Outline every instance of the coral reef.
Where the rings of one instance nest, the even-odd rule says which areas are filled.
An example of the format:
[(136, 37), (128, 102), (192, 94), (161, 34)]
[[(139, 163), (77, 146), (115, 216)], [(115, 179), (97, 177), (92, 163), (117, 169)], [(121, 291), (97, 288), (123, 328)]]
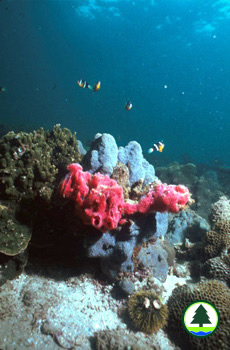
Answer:
[(151, 238), (154, 237), (164, 236), (167, 230), (167, 220), (168, 212), (164, 213), (151, 214), (143, 215), (139, 215), (132, 218), (132, 222), (126, 224), (113, 231), (109, 231), (103, 234), (95, 230), (89, 236), (89, 231), (85, 238), (84, 245), (86, 249), (87, 255), (89, 257), (101, 258), (101, 266), (102, 270), (109, 278), (114, 279), (120, 271), (127, 272), (132, 272), (134, 269), (134, 264), (132, 259), (133, 249), (137, 246)]
[(210, 279), (215, 279), (220, 280), (227, 283), (229, 287), (230, 285), (230, 262), (229, 255), (223, 258), (217, 257), (210, 259), (209, 259), (203, 264), (202, 269), (202, 275)]
[(124, 199), (129, 199), (130, 195), (130, 191), (129, 174), (129, 168), (124, 164), (120, 162), (118, 162), (116, 166), (113, 168), (113, 172), (111, 176), (112, 180), (113, 179), (122, 187)]
[(128, 304), (128, 310), (130, 318), (132, 322), (136, 329), (140, 330), (146, 333), (156, 333), (160, 329), (164, 327), (167, 323), (168, 311), (167, 307), (163, 304), (158, 296), (154, 292), (148, 291), (143, 290), (133, 294), (129, 299)]
[(211, 205), (213, 203), (222, 195), (225, 190), (220, 184), (218, 180), (218, 176), (216, 172), (209, 170), (204, 172), (202, 176), (198, 177), (196, 165), (190, 163), (183, 165), (181, 165), (175, 162), (166, 167), (162, 167), (156, 168), (156, 173), (159, 178), (164, 182), (175, 184), (182, 183), (187, 186), (192, 193), (195, 200), (195, 204), (193, 207), (196, 211), (196, 213), (208, 221)]
[(153, 166), (148, 163), (146, 159), (144, 159), (142, 152), (141, 146), (135, 141), (130, 141), (126, 147), (119, 147), (118, 156), (118, 161), (119, 161), (129, 167), (130, 176), (129, 180), (131, 186), (135, 183), (141, 179), (143, 180), (143, 186), (147, 185), (152, 182), (155, 181), (155, 171)]
[(217, 202), (212, 205), (212, 210), (210, 215), (212, 222), (212, 229), (206, 233), (204, 245), (204, 251), (206, 259), (215, 257), (220, 256), (222, 257), (228, 253), (230, 248), (230, 201), (223, 195)]
[(87, 153), (82, 162), (83, 168), (91, 173), (100, 172), (101, 174), (105, 174), (112, 175), (113, 169), (117, 164), (118, 158), (118, 148), (115, 140), (113, 136), (109, 134), (104, 133), (104, 134), (97, 133), (95, 136), (93, 141), (91, 145), (90, 151)]
[(80, 160), (80, 155), (78, 149), (78, 143), (74, 133), (73, 136), (67, 128), (61, 129), (60, 124), (54, 126), (53, 131), (46, 131), (42, 128), (32, 133), (21, 132), (16, 134), (12, 131), (1, 138), (0, 143), (0, 184), (1, 198), (4, 199), (24, 200), (33, 199), (37, 196), (46, 200), (50, 200), (51, 196), (56, 184), (58, 172), (61, 170), (64, 171), (65, 167), (71, 162)]
[[(168, 321), (168, 330), (175, 342), (183, 348), (195, 350), (204, 349), (208, 349), (212, 350), (218, 348), (224, 350), (229, 349), (230, 339), (229, 329), (230, 323), (229, 324), (230, 316), (230, 289), (222, 282), (214, 280), (209, 280), (209, 281), (196, 284), (193, 288), (186, 286), (179, 287), (174, 290), (168, 301), (169, 316)], [(182, 321), (182, 315), (185, 308), (188, 304), (195, 300), (207, 300), (215, 305), (219, 311), (220, 315), (220, 325), (216, 332), (209, 337), (201, 338), (192, 337), (183, 330)]]
[(225, 191), (222, 191), (225, 195), (230, 196), (230, 176), (229, 178), (230, 171), (230, 167), (228, 166), (219, 166), (221, 167), (217, 167), (216, 170), (218, 175), (218, 179), (221, 185), (224, 190)]
[(147, 270), (148, 275), (153, 276), (162, 282), (165, 282), (168, 274), (168, 254), (166, 250), (162, 247), (160, 239), (155, 242), (149, 241), (134, 249), (133, 254), (133, 258), (135, 265), (135, 269), (143, 272)]
[(210, 227), (206, 220), (196, 214), (193, 210), (188, 209), (185, 211), (181, 211), (175, 215), (169, 214), (169, 224), (168, 231), (166, 235), (167, 239), (174, 244), (181, 243), (186, 239), (184, 238), (188, 238), (193, 242), (202, 240), (206, 233), (210, 228)]
[[(173, 246), (166, 240), (159, 239), (159, 240), (151, 239), (133, 248), (132, 256), (132, 260), (134, 265), (134, 272), (119, 273), (116, 279), (116, 282), (123, 292), (129, 295), (138, 290), (142, 289), (151, 290), (156, 283), (161, 284), (165, 282), (168, 276), (170, 269), (174, 267), (175, 259), (175, 251)], [(161, 293), (158, 289), (158, 295)]]
[[(230, 222), (230, 200), (228, 200), (226, 196), (223, 196), (219, 198), (219, 200), (212, 205), (211, 216), (211, 221), (214, 223), (220, 222), (224, 221), (224, 222), (228, 221)], [(229, 225), (230, 228), (230, 223)]]
[(15, 256), (9, 256), (0, 253), (0, 286), (7, 282), (5, 281), (11, 280), (15, 278), (19, 275), (20, 275), (27, 263), (28, 257), (28, 255), (26, 251), (25, 252), (18, 254)]
[[(75, 250), (77, 254), (100, 258), (102, 270), (109, 278), (114, 279), (119, 272), (132, 272), (135, 267), (132, 258), (134, 248), (140, 246), (151, 238), (154, 242), (165, 235), (168, 223), (168, 211), (177, 212), (185, 207), (190, 199), (190, 195), (186, 187), (178, 185), (169, 185), (161, 184), (155, 176), (154, 168), (144, 159), (140, 145), (134, 141), (130, 142), (127, 146), (118, 148), (113, 137), (108, 134), (97, 134), (82, 163), (84, 172), (79, 164), (73, 164), (69, 166), (70, 172), (63, 181), (60, 187), (60, 191), (64, 197), (74, 201), (63, 200), (56, 192), (57, 185), (66, 171), (66, 165), (75, 161), (79, 162), (82, 158), (79, 152), (80, 144), (67, 128), (61, 129), (60, 125), (56, 125), (51, 132), (41, 129), (28, 134), (23, 132), (17, 134), (10, 132), (0, 140), (0, 177), (1, 199), (5, 201), (10, 200), (16, 205), (17, 217), (14, 218), (14, 224), (31, 224), (33, 230), (32, 243), (36, 246), (53, 245), (51, 244), (64, 241), (60, 251), (64, 250), (64, 245), (68, 246), (67, 242), (75, 242), (71, 246), (71, 252)], [(153, 275), (162, 280), (166, 279), (168, 272), (168, 255), (159, 242), (151, 246), (151, 255), (156, 263), (150, 266), (147, 259), (142, 258), (149, 252), (147, 246), (142, 251), (139, 257), (144, 270), (151, 269)], [(14, 243), (22, 246), (24, 250), (31, 236), (26, 241), (22, 240)], [(62, 239), (63, 235), (68, 235), (68, 239)], [(158, 256), (162, 256), (162, 260), (158, 261)]]
[(176, 235), (179, 233), (178, 243), (176, 245), (176, 256), (181, 260), (188, 260), (193, 278), (215, 278), (229, 283), (229, 265), (227, 257), (230, 249), (230, 237), (229, 202), (226, 197), (221, 197), (220, 200), (213, 204), (211, 218), (213, 220), (210, 227), (205, 220), (196, 215), (192, 221), (188, 220), (182, 221), (183, 225), (179, 225), (181, 221), (176, 223), (178, 217), (184, 217), (190, 212), (188, 210), (175, 216), (169, 224), (169, 231), (166, 236), (170, 241), (175, 242)]
[[(76, 212), (83, 220), (84, 224), (92, 224), (86, 229), (80, 228), (81, 232), (85, 230), (84, 241), (85, 254), (89, 257), (100, 258), (102, 271), (113, 281), (120, 272), (130, 273), (135, 269), (132, 257), (133, 249), (152, 238), (156, 240), (165, 235), (168, 223), (168, 214), (165, 210), (176, 212), (183, 208), (190, 199), (189, 191), (183, 186), (175, 186), (162, 184), (155, 176), (154, 168), (144, 159), (140, 145), (132, 140), (126, 147), (117, 148), (114, 144), (115, 140), (110, 134), (97, 134), (94, 139), (88, 152), (82, 162), (83, 170), (77, 163), (69, 167), (70, 172), (60, 186), (60, 193), (67, 198), (71, 198), (75, 204)], [(168, 270), (167, 262), (164, 258), (165, 263), (164, 278), (166, 278)], [(162, 273), (155, 268), (155, 274), (160, 277)], [(79, 235), (77, 226), (75, 236)], [(110, 148), (114, 150), (113, 154), (109, 152)], [(127, 284), (133, 284), (127, 280)], [(99, 169), (101, 173), (96, 173)]]
[(196, 210), (197, 214), (208, 220), (211, 207), (212, 203), (213, 203), (217, 201), (219, 197), (223, 195), (223, 189), (220, 184), (219, 184), (217, 175), (215, 171), (211, 171), (209, 170), (204, 173), (199, 179), (196, 184), (196, 189), (195, 187), (194, 195), (196, 202)]
[[(32, 234), (36, 241), (36, 233), (43, 245), (46, 244), (46, 240), (50, 238), (49, 233), (55, 229), (55, 239), (57, 239), (59, 229), (54, 224), (58, 222), (62, 229), (64, 225), (60, 221), (60, 217), (54, 219), (50, 214), (53, 208), (56, 214), (65, 210), (59, 209), (60, 204), (57, 199), (56, 193), (58, 184), (61, 177), (66, 173), (66, 167), (69, 162), (82, 160), (78, 148), (78, 142), (75, 135), (65, 128), (61, 129), (60, 125), (55, 125), (52, 131), (46, 131), (42, 128), (31, 133), (21, 132), (17, 133), (10, 131), (0, 139), (0, 227), (1, 231), (0, 244), (0, 252), (5, 255), (15, 256), (15, 258), (10, 260), (9, 266), (15, 265), (15, 262), (20, 260), (18, 255), (25, 251)], [(7, 275), (11, 274), (5, 268), (4, 281), (7, 280)], [(14, 269), (21, 272), (21, 268), (17, 267)], [(43, 235), (43, 227), (46, 227)], [(64, 221), (65, 216), (61, 217)]]
[(230, 247), (230, 229), (227, 224), (226, 226), (221, 224), (223, 224), (223, 222), (222, 221), (220, 225), (216, 224), (213, 230), (211, 230), (206, 233), (205, 240), (205, 248), (204, 246), (205, 257), (208, 258), (217, 257), (215, 256), (221, 255), (222, 252), (229, 249)]
[(14, 256), (18, 254), (23, 252), (26, 248), (31, 238), (31, 230), (26, 226), (19, 223), (16, 218), (15, 212), (15, 208), (9, 205), (3, 205), (0, 201), (0, 233), (1, 231), (0, 238), (0, 253), (4, 253), (5, 255)]
[(85, 224), (90, 224), (103, 232), (117, 228), (118, 224), (121, 219), (123, 202), (123, 194), (122, 187), (118, 185), (116, 181), (112, 179), (107, 175), (103, 175), (99, 173), (95, 174), (93, 178), (89, 172), (83, 172), (81, 167), (78, 163), (67, 166), (70, 173), (63, 181), (60, 186), (60, 192), (64, 198), (72, 199), (76, 204), (76, 210), (83, 220)]
[(212, 230), (208, 231), (206, 234), (204, 242), (204, 253), (205, 261), (200, 267), (200, 274), (208, 278), (212, 278), (224, 281), (230, 286), (230, 263), (229, 259), (230, 241), (230, 201), (223, 195), (217, 202), (212, 205), (212, 210), (210, 215), (212, 222)]
[(185, 185), (192, 191), (194, 191), (194, 187), (198, 179), (196, 166), (194, 164), (190, 163), (183, 165), (178, 164), (180, 163), (174, 162), (165, 167), (160, 167), (156, 168), (156, 174), (163, 182), (175, 184), (183, 183)]
[(175, 213), (187, 206), (190, 200), (190, 193), (186, 187), (178, 185), (172, 185), (158, 184), (151, 189), (147, 195), (141, 199), (139, 203), (135, 203), (125, 202), (124, 200), (122, 187), (114, 180), (107, 175), (97, 173), (92, 176), (89, 172), (83, 172), (82, 168), (79, 164), (75, 163), (68, 166), (69, 174), (63, 181), (60, 186), (60, 192), (64, 198), (72, 199), (76, 204), (76, 210), (83, 220), (85, 224), (90, 224), (103, 232), (117, 228), (118, 224), (122, 224), (126, 223), (126, 216), (138, 213), (146, 214), (157, 211), (162, 212), (166, 211)]
[(101, 134), (96, 134), (92, 143), (89, 151), (84, 158), (82, 163), (83, 169), (92, 173), (98, 172), (105, 174), (112, 175), (114, 166), (115, 168), (119, 162), (125, 165), (129, 168), (129, 180), (130, 186), (141, 179), (143, 179), (143, 184), (144, 186), (154, 181), (155, 179), (155, 174), (154, 167), (148, 163), (146, 159), (144, 159), (142, 152), (141, 146), (135, 141), (131, 141), (126, 147), (120, 147), (118, 148), (115, 140), (112, 135), (108, 134)]

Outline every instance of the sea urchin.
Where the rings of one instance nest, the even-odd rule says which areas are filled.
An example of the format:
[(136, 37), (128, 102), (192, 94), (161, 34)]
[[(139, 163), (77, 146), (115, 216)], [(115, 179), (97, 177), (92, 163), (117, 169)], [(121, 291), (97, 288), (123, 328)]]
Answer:
[(167, 306), (163, 304), (158, 296), (154, 292), (142, 290), (133, 294), (130, 298), (128, 304), (128, 310), (130, 318), (135, 327), (139, 330), (146, 333), (150, 334), (154, 332), (155, 333), (160, 329), (166, 325), (168, 315), (168, 311)]

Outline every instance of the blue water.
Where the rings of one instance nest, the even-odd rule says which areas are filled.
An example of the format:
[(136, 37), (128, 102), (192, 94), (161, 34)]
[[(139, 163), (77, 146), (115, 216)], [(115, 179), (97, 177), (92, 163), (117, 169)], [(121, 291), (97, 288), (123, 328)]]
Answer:
[[(66, 0), (40, 0), (32, 1), (0, 0), (0, 86), (7, 88), (7, 93), (0, 93), (0, 123), (28, 130), (40, 127), (50, 128), (58, 122), (78, 133), (78, 137), (85, 143), (98, 132), (108, 132), (114, 135), (119, 145), (126, 145), (129, 140), (137, 140), (142, 146), (145, 152), (153, 143), (161, 140), (165, 141), (165, 151), (161, 154), (144, 155), (153, 163), (159, 160), (165, 164), (174, 161), (212, 164), (217, 161), (229, 167), (230, 129), (230, 48), (229, 44), (230, 30), (230, 0), (224, 0), (140, 0), (136, 1), (122, 0), (107, 1), (97, 0), (74, 1)], [(77, 81), (80, 77), (93, 84), (100, 80), (102, 84), (100, 92), (95, 93), (77, 86)], [(129, 99), (133, 102), (133, 109), (128, 112), (123, 107)]]
[(201, 332), (203, 331), (195, 332), (191, 331), (192, 334), (200, 336), (205, 336), (213, 332), (209, 331), (211, 332)]

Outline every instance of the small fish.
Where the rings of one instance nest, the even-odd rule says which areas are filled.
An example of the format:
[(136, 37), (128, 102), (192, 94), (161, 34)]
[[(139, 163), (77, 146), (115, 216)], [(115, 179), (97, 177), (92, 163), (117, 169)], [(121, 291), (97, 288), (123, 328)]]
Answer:
[(162, 152), (165, 146), (166, 145), (162, 142), (158, 142), (154, 144), (148, 151), (149, 155), (150, 154), (154, 151)]
[(6, 88), (0, 86), (0, 94), (2, 92), (6, 92), (7, 91)]
[(85, 80), (81, 79), (77, 81), (77, 84), (82, 88), (90, 88), (88, 89), (93, 90), (93, 87), (86, 82)]
[(93, 91), (96, 92), (100, 89), (101, 85), (101, 83), (99, 80), (94, 86)]
[(127, 110), (131, 110), (133, 106), (130, 100), (125, 104), (125, 109)]
[(86, 81), (86, 80), (81, 79), (77, 81), (78, 85), (82, 88), (87, 88), (94, 92), (96, 92), (100, 89), (101, 85), (101, 82), (99, 81), (93, 86), (92, 86), (87, 82)]

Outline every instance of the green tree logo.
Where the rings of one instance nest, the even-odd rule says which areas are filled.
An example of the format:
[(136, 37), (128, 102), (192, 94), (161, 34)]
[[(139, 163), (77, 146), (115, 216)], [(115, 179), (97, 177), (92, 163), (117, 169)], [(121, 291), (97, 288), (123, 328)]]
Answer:
[(209, 317), (207, 313), (207, 311), (201, 303), (200, 306), (196, 309), (195, 314), (191, 323), (192, 324), (199, 324), (199, 327), (203, 327), (203, 324), (211, 324)]
[(187, 332), (192, 336), (200, 338), (201, 337), (207, 337), (213, 334), (217, 329), (219, 325), (220, 319), (219, 312), (215, 305), (206, 300), (197, 300), (187, 305), (188, 306), (184, 310), (182, 318), (182, 323), (185, 330)]

